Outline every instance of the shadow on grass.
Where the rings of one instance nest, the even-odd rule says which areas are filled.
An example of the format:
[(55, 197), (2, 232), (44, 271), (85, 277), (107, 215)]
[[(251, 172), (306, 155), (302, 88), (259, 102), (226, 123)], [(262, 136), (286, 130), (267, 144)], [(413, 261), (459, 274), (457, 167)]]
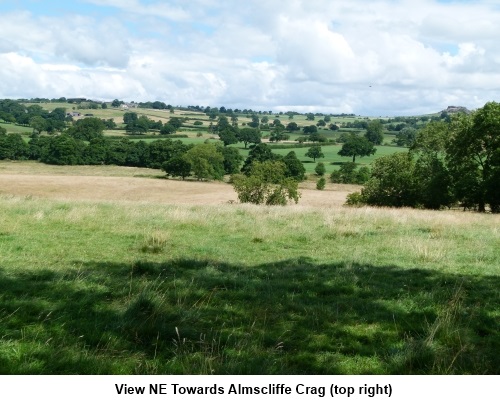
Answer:
[(158, 263), (143, 261), (132, 265), (120, 263), (79, 263), (80, 271), (55, 272), (49, 270), (38, 272), (19, 271), (9, 273), (0, 268), (0, 333), (3, 343), (0, 352), (0, 373), (5, 374), (199, 374), (362, 374), (451, 373), (498, 374), (500, 370), (500, 332), (498, 328), (500, 277), (446, 275), (435, 271), (337, 262), (319, 265), (307, 258), (250, 266), (187, 259)]

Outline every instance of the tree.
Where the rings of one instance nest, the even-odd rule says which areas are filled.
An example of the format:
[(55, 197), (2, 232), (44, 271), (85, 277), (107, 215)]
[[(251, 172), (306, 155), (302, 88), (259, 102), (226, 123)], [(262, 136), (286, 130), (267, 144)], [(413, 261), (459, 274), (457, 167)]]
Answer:
[(75, 122), (73, 126), (67, 130), (67, 134), (73, 138), (85, 141), (89, 141), (95, 138), (102, 137), (105, 125), (100, 118), (92, 117), (87, 117), (89, 118), (84, 118)]
[(308, 137), (308, 140), (312, 142), (318, 142), (323, 143), (321, 142), (326, 142), (327, 140), (326, 136), (323, 135), (318, 132), (313, 132), (315, 133), (311, 133)]
[(481, 108), (471, 115), (457, 114), (451, 118), (450, 135), (445, 147), (447, 165), (453, 178), (455, 193), (456, 197), (465, 204), (476, 207), (480, 212), (484, 212), (488, 203), (492, 212), (500, 212), (500, 196), (498, 191), (500, 182), (500, 104), (495, 102), (488, 102)]
[(309, 126), (305, 126), (303, 129), (303, 133), (307, 135), (308, 134), (313, 134), (318, 132), (317, 126), (315, 125), (311, 125)]
[(411, 146), (415, 141), (417, 133), (417, 129), (413, 127), (407, 126), (397, 133), (395, 138), (392, 142), (396, 144), (398, 146), (407, 147), (411, 147)]
[(326, 169), (324, 163), (322, 162), (320, 162), (316, 165), (315, 170), (315, 171), (318, 176), (322, 176), (326, 173)]
[(167, 124), (164, 124), (160, 130), (160, 134), (165, 135), (173, 134), (176, 132), (176, 128), (170, 124), (166, 123)]
[(224, 174), (224, 164), (223, 166), (224, 159), (223, 155), (217, 149), (215, 145), (211, 144), (199, 144), (196, 145), (186, 152), (185, 156), (186, 160), (190, 162), (193, 171), (198, 180), (208, 179), (222, 179)]
[(39, 134), (47, 128), (46, 120), (43, 117), (39, 116), (35, 116), (30, 119), (30, 125), (33, 129), (33, 134)]
[(114, 99), (111, 104), (113, 108), (114, 107), (120, 107), (123, 103), (124, 105), (124, 102), (117, 99)]
[(306, 116), (306, 120), (313, 121), (314, 121), (315, 117), (316, 116), (312, 113), (307, 113)]
[(271, 135), (269, 139), (272, 142), (276, 142), (289, 139), (289, 135), (285, 133), (285, 127), (281, 124), (279, 123), (275, 125), (271, 131)]
[(261, 142), (261, 134), (259, 129), (257, 128), (242, 128), (239, 132), (237, 136), (240, 142), (244, 143), (245, 150), (247, 148), (247, 144), (250, 143), (257, 144)]
[(368, 123), (367, 129), (365, 134), (365, 138), (370, 142), (375, 145), (379, 145), (382, 144), (383, 140), (383, 126), (380, 120), (373, 120)]
[(348, 136), (341, 149), (338, 153), (341, 156), (352, 156), (353, 160), (351, 161), (354, 163), (357, 156), (362, 157), (371, 155), (375, 154), (376, 150), (373, 144), (366, 139), (366, 138), (355, 135)]
[(185, 154), (192, 146), (186, 144), (179, 140), (173, 141), (170, 138), (165, 140), (157, 140), (149, 144), (149, 156), (147, 166), (153, 168), (160, 168), (163, 163), (177, 156), (181, 156)]
[(326, 181), (324, 177), (322, 177), (317, 181), (316, 185), (316, 189), (319, 190), (324, 190), (326, 183)]
[(149, 130), (155, 123), (146, 116), (142, 115), (134, 121), (130, 122), (126, 125), (126, 131), (131, 134), (133, 135), (138, 134), (144, 134), (148, 132)]
[(167, 176), (180, 177), (184, 180), (188, 176), (190, 175), (192, 169), (191, 164), (185, 157), (181, 156), (177, 156), (163, 163), (162, 170), (166, 172)]
[(42, 149), (41, 161), (45, 163), (59, 165), (77, 165), (82, 163), (82, 157), (85, 145), (81, 140), (65, 135), (58, 136), (49, 138), (48, 147)]
[(299, 130), (299, 126), (295, 122), (291, 122), (287, 124), (286, 129), (288, 131), (293, 132)]
[(418, 197), (419, 195), (418, 184), (414, 176), (415, 163), (409, 153), (404, 153), (401, 152), (382, 157), (376, 160), (373, 164), (371, 177), (361, 192), (361, 196), (364, 202), (370, 205), (381, 206), (406, 207), (414, 207), (418, 205)]
[(184, 122), (184, 119), (182, 118), (177, 117), (173, 117), (168, 120), (167, 124), (172, 126), (174, 127), (176, 131), (181, 127)]
[(104, 124), (106, 129), (115, 129), (117, 128), (117, 124), (115, 123), (113, 118), (111, 118), (106, 120), (102, 119), (102, 120)]
[(249, 175), (252, 165), (256, 162), (274, 161), (282, 159), (280, 155), (274, 154), (268, 145), (264, 143), (260, 143), (252, 147), (246, 160), (241, 170), (245, 174)]
[(253, 128), (259, 128), (260, 121), (258, 116), (255, 114), (254, 113), (251, 117), (251, 122), (247, 125)]
[(222, 142), (223, 142), (225, 146), (227, 146), (231, 144), (236, 144), (238, 141), (237, 135), (235, 131), (234, 132), (234, 127), (228, 127), (221, 131), (219, 131), (219, 137)]
[(303, 181), (305, 173), (305, 168), (301, 161), (297, 157), (294, 151), (290, 151), (288, 154), (283, 157), (282, 161), (285, 163), (286, 167), (285, 175), (298, 181)]
[(290, 201), (297, 203), (300, 197), (298, 190), (298, 184), (296, 180), (286, 177), (286, 167), (283, 162), (275, 161), (266, 161), (264, 162), (256, 162), (252, 167), (249, 176), (241, 175), (233, 175), (232, 180), (233, 186), (238, 195), (239, 201), (243, 203), (274, 205), (285, 205)]
[(233, 174), (238, 173), (242, 162), (243, 162), (243, 158), (240, 154), (238, 149), (234, 147), (218, 147), (217, 150), (223, 155), (224, 159), (223, 163), (224, 169), (225, 174)]
[(314, 163), (316, 159), (317, 158), (323, 158), (324, 156), (323, 152), (322, 154), (321, 146), (312, 146), (312, 147), (308, 149), (307, 153), (304, 155), (307, 157), (313, 158)]
[[(431, 122), (416, 134), (415, 139), (411, 145), (410, 150), (412, 157), (416, 158), (415, 171), (414, 175), (420, 186), (420, 199), (421, 203), (425, 208), (438, 209), (443, 206), (448, 206), (453, 203), (453, 199), (451, 176), (445, 161), (445, 147), (449, 137), (449, 125), (444, 122)], [(408, 128), (412, 127), (404, 127), (401, 132)]]
[(102, 137), (100, 138), (93, 138), (86, 146), (83, 152), (83, 164), (90, 165), (98, 165), (107, 163), (107, 159), (109, 152), (110, 146), (110, 142), (106, 138)]
[(137, 113), (133, 112), (125, 112), (123, 116), (123, 123), (126, 125), (130, 124), (137, 120), (138, 118), (138, 117)]
[(6, 130), (0, 126), (0, 160), (8, 159), (11, 160), (24, 160), (29, 158), (30, 154), (30, 149), (28, 145), (22, 138), (21, 134), (6, 134)]

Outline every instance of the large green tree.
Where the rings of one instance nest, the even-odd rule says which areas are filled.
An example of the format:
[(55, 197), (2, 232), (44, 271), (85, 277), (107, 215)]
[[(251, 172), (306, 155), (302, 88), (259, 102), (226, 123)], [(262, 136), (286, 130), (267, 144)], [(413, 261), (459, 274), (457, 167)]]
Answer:
[(297, 157), (295, 151), (291, 151), (281, 159), (285, 163), (286, 167), (285, 175), (298, 181), (304, 180), (305, 168), (301, 161)]
[(78, 120), (74, 123), (72, 127), (67, 130), (67, 134), (72, 137), (79, 140), (88, 141), (98, 137), (102, 137), (105, 126), (104, 122), (99, 118), (93, 117), (89, 117)]
[(346, 139), (338, 153), (340, 156), (351, 157), (354, 163), (357, 156), (362, 157), (371, 155), (375, 154), (376, 150), (373, 144), (364, 137), (362, 137), (355, 135), (349, 135)]
[(376, 159), (372, 166), (371, 177), (366, 184), (361, 193), (364, 202), (370, 205), (383, 206), (403, 207), (404, 206), (413, 207), (417, 205), (419, 192), (418, 185), (414, 175), (415, 163), (410, 153), (399, 152)]
[(261, 133), (259, 129), (257, 128), (242, 128), (239, 132), (237, 136), (239, 141), (244, 143), (244, 146), (246, 150), (248, 144), (257, 144), (261, 142)]
[[(445, 147), (449, 137), (449, 124), (438, 121), (429, 123), (426, 127), (418, 131), (412, 144), (410, 149), (412, 156), (415, 160), (415, 167), (414, 176), (418, 183), (420, 188), (419, 197), (420, 204), (426, 208), (437, 209), (443, 206), (448, 206), (453, 203), (452, 186), (450, 173), (445, 163)], [(409, 127), (404, 127), (403, 131)]]
[(324, 156), (323, 152), (322, 151), (321, 146), (313, 146), (311, 147), (310, 147), (305, 155), (307, 157), (313, 158), (314, 163), (316, 159), (317, 158), (323, 158)]
[(380, 120), (373, 120), (368, 123), (365, 135), (365, 138), (373, 144), (378, 145), (382, 144), (383, 140), (383, 126)]
[(238, 148), (227, 146), (229, 147), (218, 147), (217, 150), (223, 155), (224, 159), (223, 163), (225, 174), (231, 174), (238, 173), (242, 162), (243, 162), (243, 158), (239, 152)]
[(11, 160), (24, 160), (29, 158), (30, 153), (30, 149), (28, 145), (22, 138), (20, 134), (7, 134), (4, 128), (0, 127), (0, 160), (8, 159)]
[(493, 212), (500, 212), (500, 160), (500, 103), (490, 102), (470, 115), (458, 114), (452, 118), (450, 126), (450, 135), (446, 144), (446, 161), (453, 179), (456, 196), (463, 204), (477, 208), (482, 213), (488, 204)]
[(186, 160), (190, 162), (194, 175), (200, 180), (222, 179), (224, 174), (224, 156), (217, 149), (215, 145), (211, 144), (199, 144), (196, 145), (186, 152), (185, 156)]
[(250, 173), (252, 165), (256, 162), (260, 162), (280, 160), (282, 156), (273, 153), (271, 149), (266, 143), (260, 143), (252, 147), (246, 160), (241, 170), (244, 173), (248, 175)]
[(177, 156), (163, 163), (162, 170), (165, 171), (167, 176), (180, 177), (183, 179), (190, 175), (192, 166), (190, 162), (183, 156)]

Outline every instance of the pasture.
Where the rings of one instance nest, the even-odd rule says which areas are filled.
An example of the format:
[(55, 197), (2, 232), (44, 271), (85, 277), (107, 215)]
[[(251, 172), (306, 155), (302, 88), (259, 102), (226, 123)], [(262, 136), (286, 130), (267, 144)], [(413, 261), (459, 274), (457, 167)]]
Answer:
[(341, 195), (350, 189), (311, 190), (306, 182), (300, 204), (283, 207), (263, 207), (229, 203), (231, 187), (222, 183), (168, 181), (157, 178), (162, 173), (148, 169), (108, 167), (50, 167), (31, 162), (0, 162), (0, 345), (0, 374), (498, 374), (500, 370), (500, 277), (497, 269), (500, 256), (500, 217), (467, 212), (342, 207)]

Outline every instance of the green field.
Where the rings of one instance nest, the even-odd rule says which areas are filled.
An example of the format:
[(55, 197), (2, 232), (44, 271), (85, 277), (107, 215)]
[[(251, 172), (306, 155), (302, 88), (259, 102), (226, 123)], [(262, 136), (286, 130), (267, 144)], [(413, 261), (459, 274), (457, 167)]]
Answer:
[(343, 208), (328, 210), (292, 206), (271, 208), (231, 204), (213, 207), (138, 203), (99, 203), (0, 196), (0, 374), (449, 374), (500, 374), (500, 277), (497, 269), (500, 257), (500, 217), (456, 211), (434, 212), (407, 209)]
[(33, 128), (24, 126), (12, 124), (10, 123), (0, 122), (0, 127), (2, 127), (6, 129), (7, 133), (12, 133), (26, 135), (31, 135), (32, 131), (32, 129)]

